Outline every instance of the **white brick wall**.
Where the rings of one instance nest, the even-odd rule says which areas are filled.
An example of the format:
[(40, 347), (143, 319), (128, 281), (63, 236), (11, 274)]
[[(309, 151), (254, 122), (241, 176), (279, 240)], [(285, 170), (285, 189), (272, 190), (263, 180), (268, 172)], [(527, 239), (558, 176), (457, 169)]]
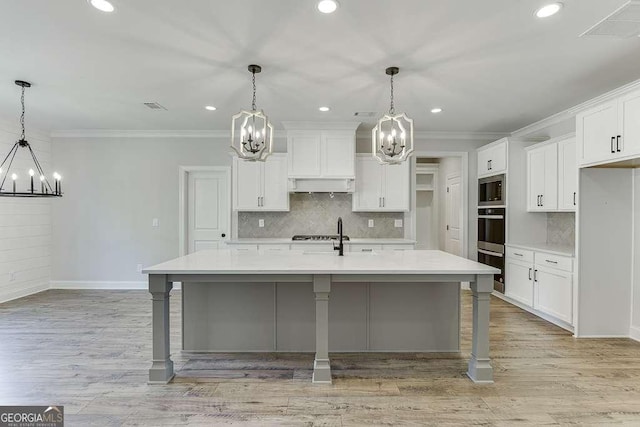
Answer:
[[(56, 201), (37, 198), (31, 199), (0, 197), (0, 302), (6, 301), (49, 289), (51, 257), (51, 204)], [(27, 138), (47, 175), (54, 173), (50, 166), (51, 152), (51, 142), (48, 136), (40, 132), (31, 131), (27, 125)], [(17, 119), (13, 122), (0, 121), (0, 163), (19, 138), (19, 130)], [(21, 148), (11, 169), (19, 175), (18, 185), (26, 190), (29, 180), (27, 170), (33, 167), (24, 149)], [(5, 190), (12, 187), (10, 176), (4, 184)]]

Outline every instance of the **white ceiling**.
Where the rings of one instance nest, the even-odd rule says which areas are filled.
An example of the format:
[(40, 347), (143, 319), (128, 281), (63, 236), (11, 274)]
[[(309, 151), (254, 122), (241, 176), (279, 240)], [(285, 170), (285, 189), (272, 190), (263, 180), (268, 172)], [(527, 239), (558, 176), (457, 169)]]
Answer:
[[(390, 84), (383, 70), (393, 64), (402, 70), (396, 78), (396, 107), (414, 119), (417, 131), (510, 132), (640, 77), (640, 39), (578, 38), (579, 34), (621, 5), (626, 0), (566, 0), (562, 13), (542, 21), (532, 15), (546, 0), (341, 0), (341, 7), (332, 16), (317, 13), (314, 0), (235, 0), (231, 1), (113, 0), (117, 13), (103, 14), (83, 0), (23, 0), (6, 3), (0, 17), (0, 118), (17, 119), (19, 112), (19, 89), (12, 80), (25, 79), (35, 84), (27, 93), (27, 124), (47, 130), (79, 129), (192, 130), (227, 130), (231, 115), (241, 108), (249, 108), (251, 99), (250, 73), (245, 69), (250, 62), (264, 66), (257, 78), (259, 107), (264, 109), (278, 128), (281, 121), (352, 121), (354, 111), (387, 111)], [(151, 111), (141, 103), (156, 100), (169, 111)], [(446, 110), (437, 116), (428, 112), (435, 105)], [(330, 105), (331, 113), (319, 113), (318, 106)], [(213, 113), (203, 109), (208, 103), (219, 108)]]

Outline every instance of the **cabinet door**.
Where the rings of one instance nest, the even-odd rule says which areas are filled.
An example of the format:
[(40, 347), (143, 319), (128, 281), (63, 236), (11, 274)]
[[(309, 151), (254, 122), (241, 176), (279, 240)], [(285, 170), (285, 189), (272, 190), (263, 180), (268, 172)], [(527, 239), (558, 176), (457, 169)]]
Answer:
[(620, 141), (616, 140), (616, 152), (623, 156), (636, 155), (640, 154), (640, 90), (621, 98), (619, 105), (619, 129)]
[(321, 136), (319, 132), (297, 132), (293, 133), (289, 133), (287, 146), (288, 150), (288, 157), (289, 177), (296, 178), (308, 178), (319, 177), (321, 173), (320, 151), (321, 145)]
[(617, 100), (597, 107), (579, 114), (577, 117), (577, 141), (580, 154), (579, 160), (581, 164), (585, 164), (608, 160), (617, 156), (615, 152), (615, 138), (618, 134), (618, 107)]
[(490, 149), (482, 149), (477, 152), (477, 173), (478, 177), (485, 176), (489, 174), (489, 165), (488, 161), (490, 152), (489, 154)]
[(356, 161), (356, 183), (352, 206), (353, 211), (380, 211), (382, 208), (382, 195), (381, 190), (382, 176), (382, 167), (377, 160), (367, 156), (368, 157), (358, 157)]
[(261, 172), (262, 162), (245, 161), (234, 158), (233, 169), (233, 201), (234, 209), (240, 211), (255, 211), (260, 210), (260, 206), (261, 202), (259, 198), (262, 196), (261, 185)]
[(551, 144), (544, 147), (544, 187), (541, 201), (543, 211), (552, 211), (557, 210), (558, 206), (558, 144)]
[(536, 278), (535, 289), (534, 308), (545, 313), (571, 324), (572, 322), (572, 307), (573, 303), (572, 282), (572, 274), (568, 272), (547, 268), (543, 269), (536, 266)]
[(322, 134), (321, 149), (321, 176), (333, 178), (349, 178), (353, 179), (355, 176), (355, 136), (353, 132), (335, 132), (325, 131)]
[(533, 264), (507, 258), (505, 265), (505, 295), (530, 307), (534, 306), (533, 305)]
[(534, 149), (527, 152), (527, 164), (528, 170), (527, 181), (528, 194), (527, 198), (528, 202), (528, 211), (542, 211), (543, 209), (541, 205), (541, 196), (543, 195), (545, 187), (545, 151), (541, 148), (539, 149)]
[(287, 183), (288, 179), (287, 170), (287, 160), (286, 156), (278, 155), (271, 155), (266, 161), (263, 166), (264, 170), (263, 181), (262, 179), (263, 193), (262, 210), (279, 211), (289, 211), (289, 197)]
[(489, 152), (489, 172), (492, 174), (498, 174), (502, 173), (506, 171), (507, 163), (507, 154), (506, 141), (493, 147)]
[(382, 209), (385, 211), (391, 211), (395, 212), (402, 211), (410, 211), (409, 195), (410, 191), (409, 176), (409, 170), (410, 162), (406, 161), (399, 164), (386, 165), (382, 165)]
[(576, 157), (576, 142), (574, 138), (569, 140), (561, 141), (558, 145), (558, 161), (559, 171), (558, 178), (559, 204), (558, 208), (561, 210), (571, 211), (575, 211), (577, 202), (577, 177), (578, 175)]

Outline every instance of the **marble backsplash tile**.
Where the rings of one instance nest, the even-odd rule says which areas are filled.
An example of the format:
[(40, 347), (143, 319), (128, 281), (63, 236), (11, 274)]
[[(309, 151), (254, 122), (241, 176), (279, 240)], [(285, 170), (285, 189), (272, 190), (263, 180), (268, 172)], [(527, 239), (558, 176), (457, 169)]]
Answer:
[(547, 244), (566, 246), (571, 247), (575, 247), (575, 213), (556, 212), (556, 213), (547, 213)]
[[(404, 228), (396, 228), (393, 223), (397, 219), (404, 219), (404, 213), (360, 213), (352, 212), (352, 194), (335, 194), (332, 199), (328, 193), (291, 193), (290, 198), (290, 212), (238, 212), (238, 237), (243, 238), (287, 238), (297, 234), (337, 234), (337, 218), (342, 216), (344, 234), (354, 238), (404, 238)], [(373, 219), (375, 225), (372, 229), (368, 227), (368, 219)], [(258, 227), (258, 219), (264, 219), (265, 227)]]

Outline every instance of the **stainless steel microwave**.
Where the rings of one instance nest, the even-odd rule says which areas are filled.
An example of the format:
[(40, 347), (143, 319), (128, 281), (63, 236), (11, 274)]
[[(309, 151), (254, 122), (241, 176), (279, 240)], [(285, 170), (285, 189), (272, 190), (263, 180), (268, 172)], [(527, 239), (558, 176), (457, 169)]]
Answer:
[(484, 178), (478, 180), (478, 206), (502, 206), (506, 205), (506, 178), (504, 174), (500, 175)]

